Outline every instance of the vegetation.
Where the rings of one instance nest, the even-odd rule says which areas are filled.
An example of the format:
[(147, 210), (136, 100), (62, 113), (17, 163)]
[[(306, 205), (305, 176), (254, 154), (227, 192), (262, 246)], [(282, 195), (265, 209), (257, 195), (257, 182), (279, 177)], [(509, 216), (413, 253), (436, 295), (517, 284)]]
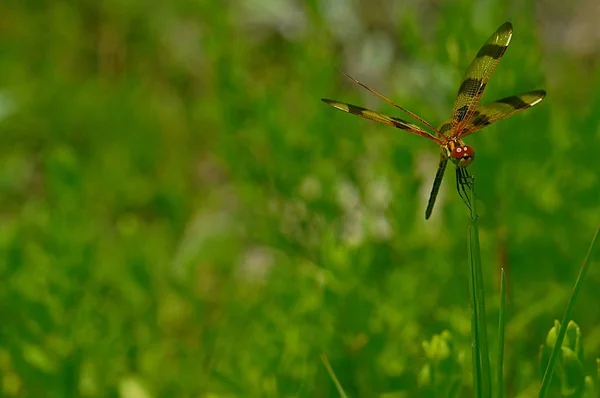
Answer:
[[(331, 98), (406, 117), (336, 72), (340, 68), (436, 125), (448, 118), (462, 74), (481, 44), (502, 23), (510, 19), (515, 30), (512, 42), (486, 90), (483, 102), (539, 88), (549, 91), (542, 104), (468, 137), (477, 154), (469, 171), (476, 176), (479, 241), (487, 307), (486, 318), (493, 390), (497, 372), (500, 269), (505, 269), (504, 396), (536, 397), (558, 329), (583, 258), (600, 219), (598, 159), (600, 106), (599, 46), (586, 46), (565, 33), (578, 22), (550, 2), (541, 11), (531, 2), (406, 2), (381, 1), (376, 8), (364, 2), (293, 1), (179, 2), (102, 1), (56, 2), (11, 2), (0, 4), (0, 251), (0, 392), (13, 397), (164, 397), (335, 397), (342, 391), (350, 397), (473, 396), (468, 211), (456, 193), (452, 173), (448, 173), (430, 221), (423, 215), (437, 164), (438, 148), (422, 138), (330, 109), (319, 98)], [(563, 346), (569, 361), (559, 362), (552, 388), (565, 394), (582, 392), (573, 380), (595, 383), (600, 346), (599, 267), (592, 266), (580, 291)], [(584, 369), (571, 379), (570, 368)], [(581, 23), (578, 32), (595, 28)]]

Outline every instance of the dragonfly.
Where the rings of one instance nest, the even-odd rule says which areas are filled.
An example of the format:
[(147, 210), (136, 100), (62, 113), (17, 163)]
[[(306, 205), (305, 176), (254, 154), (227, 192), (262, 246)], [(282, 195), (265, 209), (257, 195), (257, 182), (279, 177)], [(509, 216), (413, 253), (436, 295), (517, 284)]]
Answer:
[(475, 154), (472, 147), (464, 143), (462, 139), (497, 121), (504, 119), (541, 102), (547, 94), (544, 90), (536, 90), (506, 97), (484, 105), (479, 105), (481, 97), (492, 74), (506, 50), (512, 38), (513, 28), (511, 22), (506, 22), (497, 29), (483, 45), (467, 69), (461, 84), (454, 104), (451, 118), (436, 128), (419, 116), (397, 104), (378, 92), (345, 73), (341, 72), (351, 80), (375, 95), (394, 106), (424, 125), (426, 129), (402, 119), (380, 113), (355, 105), (323, 98), (323, 102), (339, 110), (400, 129), (427, 138), (437, 144), (441, 149), (440, 159), (425, 213), (425, 218), (430, 219), (441, 184), (449, 160), (456, 166), (456, 185), (458, 193), (469, 209), (471, 208), (470, 197), (467, 190), (471, 188), (472, 180), (466, 168), (474, 161)]

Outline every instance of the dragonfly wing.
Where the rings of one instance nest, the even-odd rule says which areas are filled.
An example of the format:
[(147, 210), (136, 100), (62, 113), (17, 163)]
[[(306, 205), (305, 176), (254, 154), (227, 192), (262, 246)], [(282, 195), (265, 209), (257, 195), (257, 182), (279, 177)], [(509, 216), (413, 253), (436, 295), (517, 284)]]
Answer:
[(429, 123), (425, 120), (414, 113), (402, 107), (389, 99), (375, 90), (367, 86), (351, 76), (344, 72), (340, 71), (343, 74), (348, 78), (375, 95), (389, 103), (395, 107), (401, 110), (410, 116), (424, 124), (438, 135), (438, 137), (442, 137), (441, 136), (438, 131)]
[(453, 110), (453, 130), (455, 134), (463, 130), (476, 109), (487, 83), (509, 44), (512, 36), (512, 23), (506, 22), (494, 32), (481, 48), (467, 70), (460, 86)]
[(459, 134), (460, 138), (470, 135), (484, 127), (510, 116), (518, 112), (534, 106), (543, 100), (546, 94), (545, 90), (536, 90), (521, 94), (507, 97), (479, 107), (475, 110), (472, 117), (468, 122), (463, 131)]
[(390, 116), (357, 106), (345, 103), (327, 99), (322, 99), (322, 101), (331, 106), (342, 111), (362, 117), (366, 119), (374, 121), (394, 127), (410, 132), (429, 139), (441, 145), (441, 141), (420, 127), (416, 125), (399, 118)]
[(446, 167), (447, 165), (448, 159), (442, 152), (433, 185), (428, 202), (426, 210), (425, 218), (429, 219), (432, 213), (433, 208), (439, 191)]

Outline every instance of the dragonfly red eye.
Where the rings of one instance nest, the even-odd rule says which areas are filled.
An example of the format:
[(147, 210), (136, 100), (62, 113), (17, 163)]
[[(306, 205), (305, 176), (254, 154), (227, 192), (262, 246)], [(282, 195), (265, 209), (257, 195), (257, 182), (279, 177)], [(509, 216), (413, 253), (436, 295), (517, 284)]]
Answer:
[(473, 148), (467, 145), (463, 145), (465, 146), (457, 146), (452, 150), (451, 155), (452, 158), (459, 159), (470, 158), (474, 156), (474, 153)]

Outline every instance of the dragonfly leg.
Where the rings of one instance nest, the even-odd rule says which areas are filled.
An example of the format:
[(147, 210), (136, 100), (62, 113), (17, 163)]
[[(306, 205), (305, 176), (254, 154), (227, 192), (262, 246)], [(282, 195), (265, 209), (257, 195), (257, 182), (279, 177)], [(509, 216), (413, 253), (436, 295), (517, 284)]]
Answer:
[(461, 183), (470, 189), (472, 188), (472, 183), (473, 179), (469, 174), (467, 169), (466, 168), (462, 168), (461, 173)]
[(456, 170), (456, 184), (459, 195), (470, 211), (471, 209), (470, 192), (469, 192), (472, 186), (472, 181), (471, 177), (466, 169), (467, 168), (457, 167)]

